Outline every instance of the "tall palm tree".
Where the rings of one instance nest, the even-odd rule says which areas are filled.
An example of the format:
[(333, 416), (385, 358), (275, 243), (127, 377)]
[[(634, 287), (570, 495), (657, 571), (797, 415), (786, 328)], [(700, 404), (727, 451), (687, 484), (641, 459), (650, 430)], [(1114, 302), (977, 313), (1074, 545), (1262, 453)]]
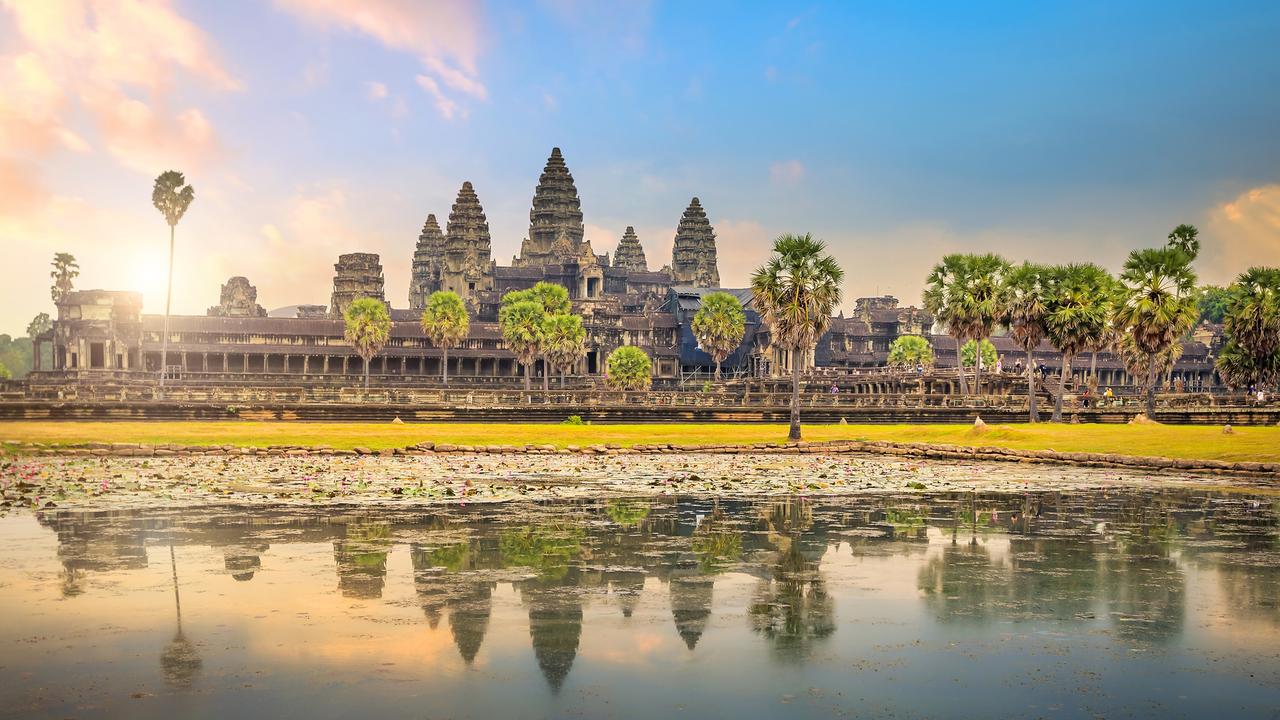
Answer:
[[(1002, 280), (1010, 264), (998, 255), (988, 253), (964, 255), (961, 267), (960, 282), (953, 288), (956, 292), (952, 300), (954, 308), (951, 318), (953, 332), (957, 331), (967, 340), (973, 340), (978, 348), (990, 337), (999, 319)], [(982, 357), (980, 353), (975, 364), (975, 393), (981, 394)]]
[(1197, 258), (1200, 248), (1200, 242), (1198, 238), (1198, 230), (1194, 225), (1180, 224), (1167, 235), (1167, 247), (1179, 250), (1187, 254), (1192, 261)]
[(1231, 287), (1224, 319), (1227, 342), (1220, 352), (1217, 365), (1226, 380), (1235, 387), (1246, 387), (1252, 384), (1266, 384), (1280, 377), (1280, 268), (1252, 267), (1238, 277)]
[(386, 304), (376, 298), (362, 297), (353, 301), (344, 312), (344, 337), (354, 348), (363, 361), (363, 384), (367, 390), (369, 383), (369, 362), (384, 348), (390, 337), (392, 324)]
[(1161, 355), (1190, 331), (1197, 317), (1196, 298), (1196, 275), (1190, 266), (1192, 258), (1180, 249), (1167, 248), (1136, 250), (1131, 253), (1120, 276), (1121, 285), (1114, 320), (1135, 350), (1147, 358), (1146, 410), (1149, 417), (1154, 415), (1157, 365)]
[(560, 373), (560, 387), (564, 389), (566, 373), (573, 369), (586, 352), (586, 333), (581, 316), (574, 314), (554, 314), (545, 316), (543, 327), (543, 351), (550, 365)]
[(921, 300), (925, 310), (933, 316), (936, 325), (943, 327), (952, 337), (955, 344), (956, 366), (959, 372), (961, 391), (963, 395), (968, 395), (967, 382), (961, 360), (961, 348), (965, 339), (961, 333), (963, 326), (958, 320), (958, 297), (963, 291), (965, 264), (965, 256), (961, 254), (948, 254), (932, 268)]
[(825, 243), (806, 235), (782, 235), (776, 239), (770, 259), (753, 273), (751, 287), (757, 308), (770, 328), (772, 343), (790, 352), (792, 363), (792, 388), (789, 439), (801, 439), (799, 387), (803, 359), (816, 348), (817, 342), (828, 328), (831, 315), (841, 300), (841, 286), (845, 273), (826, 251)]
[(721, 364), (741, 343), (745, 333), (745, 315), (740, 301), (735, 296), (725, 292), (712, 292), (701, 299), (700, 306), (691, 323), (693, 333), (701, 350), (709, 354), (715, 363), (714, 381), (719, 382), (721, 375)]
[(448, 381), (447, 365), (449, 348), (456, 346), (467, 337), (469, 330), (469, 319), (466, 307), (462, 300), (454, 291), (438, 291), (430, 294), (420, 320), (422, 329), (432, 343), (442, 350), (442, 381), (447, 387)]
[(73, 254), (62, 252), (55, 254), (52, 264), (53, 269), (49, 275), (54, 281), (51, 287), (51, 298), (55, 304), (60, 302), (72, 290), (74, 278), (78, 276), (79, 272), (78, 264)]
[(170, 238), (165, 310), (162, 339), (159, 395), (163, 397), (167, 359), (167, 347), (169, 340), (169, 326), (173, 270), (175, 231), (177, 225), (194, 199), (194, 188), (185, 182), (184, 175), (180, 172), (170, 170), (162, 173), (156, 178), (153, 189), (152, 201), (155, 208), (161, 212), (170, 228)]
[(1028, 385), (1029, 419), (1032, 424), (1038, 422), (1035, 363), (1034, 351), (1046, 335), (1046, 317), (1049, 310), (1046, 297), (1049, 281), (1050, 267), (1038, 264), (1025, 262), (1006, 273), (1002, 285), (1000, 322), (1009, 327), (1009, 337), (1025, 352)]
[(524, 367), (525, 391), (531, 390), (531, 367), (542, 350), (544, 310), (540, 303), (532, 300), (519, 300), (508, 304), (504, 302), (499, 312), (499, 324), (504, 341), (516, 356), (517, 361)]
[(1086, 349), (1100, 345), (1107, 334), (1113, 280), (1103, 268), (1093, 264), (1072, 264), (1054, 268), (1050, 276), (1048, 311), (1045, 317), (1045, 328), (1048, 338), (1063, 355), (1059, 391), (1056, 396), (1052, 421), (1061, 421), (1066, 378), (1070, 376), (1072, 359)]

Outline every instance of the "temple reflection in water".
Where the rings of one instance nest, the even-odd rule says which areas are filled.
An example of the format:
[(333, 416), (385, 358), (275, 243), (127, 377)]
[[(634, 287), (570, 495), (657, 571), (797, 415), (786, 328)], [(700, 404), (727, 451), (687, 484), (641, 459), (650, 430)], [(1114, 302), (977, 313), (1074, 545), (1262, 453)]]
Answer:
[[(460, 660), (469, 668), (481, 657), (493, 622), (495, 597), (505, 594), (524, 608), (534, 660), (551, 691), (559, 692), (574, 669), (592, 615), (584, 609), (602, 605), (625, 623), (646, 603), (664, 602), (681, 647), (692, 653), (725, 622), (745, 623), (779, 663), (804, 663), (839, 631), (836, 585), (879, 582), (848, 570), (879, 559), (911, 568), (915, 607), (941, 625), (982, 627), (1011, 622), (1095, 618), (1124, 642), (1163, 643), (1180, 635), (1187, 623), (1187, 568), (1213, 567), (1230, 610), (1280, 628), (1280, 569), (1275, 562), (1251, 562), (1277, 549), (1277, 509), (1269, 499), (1168, 490), (1151, 492), (1002, 495), (961, 494), (878, 496), (819, 501), (791, 498), (759, 502), (678, 498), (407, 509), (237, 508), (44, 513), (38, 522), (56, 533), (64, 597), (78, 601), (94, 597), (93, 578), (143, 570), (161, 557), (172, 563), (175, 604), (185, 570), (180, 558), (207, 546), (236, 583), (257, 583), (284, 569), (285, 548), (310, 544), (332, 547), (333, 582), (316, 575), (307, 581), (355, 608), (382, 601), (391, 582), (410, 579), (421, 622), (434, 629), (444, 622)], [(177, 635), (166, 655), (176, 682), (200, 669), (190, 637), (183, 634), (181, 607), (177, 607)], [(742, 607), (721, 613), (716, 600), (726, 582), (745, 597)]]

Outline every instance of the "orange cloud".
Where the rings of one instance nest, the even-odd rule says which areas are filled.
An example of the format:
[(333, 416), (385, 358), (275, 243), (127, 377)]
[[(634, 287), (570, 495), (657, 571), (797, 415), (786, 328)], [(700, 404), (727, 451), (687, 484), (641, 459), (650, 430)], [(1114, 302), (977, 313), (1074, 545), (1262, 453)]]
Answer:
[(171, 163), (188, 167), (205, 162), (217, 152), (217, 139), (204, 113), (196, 107), (172, 110), (168, 107), (175, 71), (182, 70), (217, 90), (236, 90), (241, 85), (222, 67), (204, 33), (164, 1), (114, 0), (63, 0), (42, 2), (0, 1), (15, 21), (21, 51), (0, 58), (0, 80), (6, 88), (6, 100), (0, 108), (0, 155), (42, 157), (58, 148), (89, 153), (92, 144), (71, 127), (75, 109), (85, 110), (104, 148), (126, 167), (151, 174)]
[(1250, 266), (1280, 266), (1280, 183), (1252, 188), (1242, 193), (1233, 200), (1219, 205), (1211, 210), (1208, 217), (1202, 242), (1201, 261), (1205, 282), (1226, 284)]
[(276, 0), (282, 8), (322, 28), (334, 27), (366, 34), (391, 49), (416, 55), (423, 63), (424, 73), (417, 76), (416, 81), (431, 97), (438, 112), (447, 119), (465, 115), (459, 108), (457, 102), (442, 90), (441, 85), (479, 100), (487, 100), (487, 89), (478, 77), (477, 60), (481, 45), (481, 21), (476, 4), (465, 0), (422, 2), (402, 0), (364, 0), (355, 3), (344, 0)]

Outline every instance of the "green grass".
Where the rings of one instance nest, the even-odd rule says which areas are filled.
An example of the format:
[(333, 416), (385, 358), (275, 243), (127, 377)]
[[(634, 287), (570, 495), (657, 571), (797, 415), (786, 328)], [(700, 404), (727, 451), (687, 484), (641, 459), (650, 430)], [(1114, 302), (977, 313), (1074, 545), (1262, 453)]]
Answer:
[[(713, 424), (601, 424), (597, 425), (440, 423), (432, 424), (263, 422), (243, 421), (191, 422), (54, 422), (20, 421), (0, 423), (0, 441), (66, 444), (98, 441), (161, 444), (261, 446), (274, 445), (328, 445), (341, 450), (363, 445), (375, 449), (401, 447), (423, 441), (469, 445), (551, 444), (555, 446), (605, 444), (625, 446), (650, 443), (713, 444), (784, 441), (787, 433), (785, 425)], [(991, 425), (986, 433), (977, 434), (967, 425), (814, 425), (803, 428), (805, 441), (852, 439), (997, 446), (1019, 449), (1042, 449), (1235, 461), (1280, 461), (1280, 427), (1240, 427), (1228, 436), (1215, 426), (1120, 425)]]

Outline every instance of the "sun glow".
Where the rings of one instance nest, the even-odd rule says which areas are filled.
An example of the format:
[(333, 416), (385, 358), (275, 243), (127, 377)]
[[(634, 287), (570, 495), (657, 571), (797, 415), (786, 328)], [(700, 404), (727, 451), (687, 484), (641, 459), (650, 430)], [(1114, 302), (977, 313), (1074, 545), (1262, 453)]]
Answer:
[(142, 293), (145, 311), (150, 313), (163, 312), (165, 299), (167, 278), (167, 252), (159, 253), (137, 253), (129, 264), (128, 284), (126, 289)]

